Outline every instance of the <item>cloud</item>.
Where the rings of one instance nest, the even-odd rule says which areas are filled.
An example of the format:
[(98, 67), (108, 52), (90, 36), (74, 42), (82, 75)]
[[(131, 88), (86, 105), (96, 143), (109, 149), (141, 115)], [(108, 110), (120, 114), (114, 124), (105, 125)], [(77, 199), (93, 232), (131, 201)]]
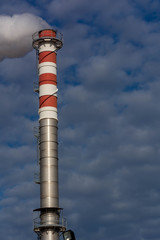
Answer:
[(33, 33), (39, 30), (44, 28), (48, 28), (49, 26), (43, 19), (37, 16), (31, 15), (33, 14), (23, 13), (25, 14), (13, 15), (12, 17), (3, 15), (0, 16), (0, 26), (1, 30), (0, 37), (0, 60), (2, 60), (7, 57), (10, 58), (14, 58), (21, 57), (28, 53), (28, 52), (32, 50), (32, 41), (31, 37)]
[[(159, 186), (159, 153), (160, 132), (159, 127), (159, 77), (160, 73), (159, 66), (160, 59), (159, 54), (159, 19), (157, 10), (159, 5), (158, 1), (110, 1), (92, 1), (92, 3), (84, 1), (71, 1), (67, 2), (62, 1), (41, 1), (41, 8), (45, 9), (43, 16), (47, 16), (51, 24), (56, 25), (64, 35), (64, 48), (58, 52), (59, 124), (59, 165), (60, 187), (60, 207), (64, 207), (64, 214), (68, 221), (68, 227), (75, 231), (77, 239), (142, 240), (158, 240), (160, 219), (159, 212), (160, 191)], [(35, 77), (34, 53), (31, 53), (22, 58), (16, 59), (5, 59), (0, 65), (1, 85), (1, 126), (2, 130), (1, 139), (1, 184), (2, 188), (0, 197), (1, 211), (0, 221), (3, 225), (3, 229), (10, 226), (6, 240), (13, 238), (27, 239), (32, 237), (32, 215), (30, 211), (39, 206), (38, 201), (39, 197), (37, 188), (31, 182), (34, 170), (34, 161), (36, 153), (36, 144), (32, 138), (32, 127), (35, 123), (38, 105), (32, 91), (32, 82)], [(15, 221), (14, 215), (21, 217)], [(6, 237), (6, 233), (2, 230), (2, 235)], [(36, 4), (37, 11), (42, 11), (38, 8)], [(30, 213), (26, 217), (26, 211)], [(26, 186), (27, 191), (23, 192)]]
[[(65, 46), (67, 46), (68, 52), (64, 49), (60, 62), (66, 61), (66, 67), (64, 64), (62, 79), (64, 79), (62, 86), (63, 94), (60, 95), (61, 106), (60, 111), (60, 160), (61, 194), (67, 202), (72, 198), (73, 204), (73, 210), (66, 205), (65, 211), (68, 216), (68, 221), (76, 229), (79, 239), (90, 239), (107, 238), (112, 240), (145, 239), (158, 239), (159, 231), (155, 232), (156, 227), (159, 222), (159, 187), (157, 183), (159, 178), (159, 129), (158, 125), (159, 113), (158, 101), (159, 81), (159, 33), (158, 22), (149, 23), (144, 18), (129, 1), (124, 1), (115, 5), (106, 1), (105, 7), (99, 4), (100, 10), (91, 24), (89, 20), (91, 15), (86, 19), (81, 10), (80, 4), (73, 4), (74, 10), (74, 17), (68, 18), (71, 6), (64, 8), (63, 17), (66, 16), (66, 23), (60, 20), (61, 12), (57, 12), (58, 18), (63, 24), (62, 28), (67, 36)], [(80, 31), (78, 36), (72, 37), (72, 43), (68, 37), (75, 36), (71, 29), (79, 29), (84, 26), (85, 33)], [(89, 14), (95, 14), (94, 3), (89, 9)], [(77, 223), (69, 216), (72, 211), (77, 217)], [(67, 78), (65, 72), (70, 67)], [(60, 3), (52, 2), (53, 6)], [(80, 48), (82, 53), (77, 54)], [(80, 16), (83, 21), (79, 22)], [(92, 194), (93, 188), (96, 193)], [(87, 8), (87, 4), (82, 6)], [(67, 62), (67, 53), (69, 61)]]
[(40, 9), (39, 9), (26, 0), (22, 1), (16, 0), (8, 0), (1, 2), (0, 16), (1, 15), (6, 15), (11, 16), (15, 14), (19, 14), (28, 13), (35, 15), (40, 15)]

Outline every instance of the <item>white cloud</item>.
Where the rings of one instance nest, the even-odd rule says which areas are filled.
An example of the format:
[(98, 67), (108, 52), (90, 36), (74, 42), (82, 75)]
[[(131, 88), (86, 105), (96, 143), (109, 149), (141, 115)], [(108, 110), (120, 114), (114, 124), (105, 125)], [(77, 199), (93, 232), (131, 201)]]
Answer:
[(31, 38), (32, 34), (41, 29), (49, 27), (49, 25), (41, 18), (28, 13), (23, 13), (25, 14), (13, 15), (12, 17), (3, 15), (0, 16), (0, 27), (1, 31), (0, 36), (1, 36), (0, 41), (0, 60), (7, 57), (10, 58), (15, 58), (24, 56), (27, 53), (32, 50), (32, 40)]
[[(86, 239), (135, 240), (155, 240), (159, 239), (159, 231), (157, 227), (159, 223), (159, 173), (160, 169), (159, 162), (159, 144), (160, 140), (159, 121), (159, 65), (160, 60), (159, 53), (159, 19), (153, 22), (146, 20), (148, 13), (151, 19), (152, 8), (155, 12), (159, 2), (143, 1), (101, 1), (88, 2), (84, 1), (47, 1), (48, 5), (42, 4), (45, 10), (45, 14), (53, 24), (57, 24), (64, 35), (64, 48), (57, 54), (59, 59), (58, 66), (59, 98), (60, 102), (59, 115), (59, 152), (61, 207), (64, 207), (64, 216), (68, 215), (68, 223), (76, 232), (77, 239)], [(12, 143), (13, 147), (1, 146), (1, 156), (5, 161), (1, 163), (3, 173), (0, 184), (4, 186), (1, 204), (4, 209), (1, 213), (1, 223), (6, 218), (6, 225), (10, 223), (10, 230), (7, 240), (16, 235), (24, 239), (29, 237), (18, 230), (27, 224), (31, 224), (31, 215), (24, 219), (21, 223), (17, 221), (14, 226), (14, 214), (26, 215), (23, 200), (29, 211), (38, 206), (38, 193), (34, 193), (35, 189), (30, 183), (33, 171), (33, 160), (36, 149), (31, 136), (31, 131), (34, 121), (30, 120), (33, 111), (35, 116), (36, 108), (30, 82), (35, 76), (33, 72), (33, 53), (21, 59), (4, 60), (1, 64), (1, 102), (4, 102), (1, 109), (6, 118), (1, 118), (2, 129), (1, 142)], [(23, 145), (19, 147), (14, 146), (15, 142), (15, 135)], [(14, 208), (14, 201), (16, 197), (19, 208)], [(33, 231), (27, 227), (27, 234)], [(25, 183), (28, 191), (24, 194)], [(141, 5), (141, 9), (135, 4)]]

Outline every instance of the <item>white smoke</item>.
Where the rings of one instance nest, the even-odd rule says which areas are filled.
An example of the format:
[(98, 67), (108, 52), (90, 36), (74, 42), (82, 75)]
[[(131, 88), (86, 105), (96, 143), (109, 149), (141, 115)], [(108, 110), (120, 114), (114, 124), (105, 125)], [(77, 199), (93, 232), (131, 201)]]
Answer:
[(42, 18), (35, 16), (31, 14), (25, 13), (26, 14), (14, 15), (12, 17), (3, 15), (0, 16), (0, 61), (1, 61), (5, 58), (14, 58), (21, 57), (28, 53), (28, 52), (32, 50), (32, 34), (39, 30), (46, 28), (50, 28), (50, 27), (47, 22), (42, 19)]

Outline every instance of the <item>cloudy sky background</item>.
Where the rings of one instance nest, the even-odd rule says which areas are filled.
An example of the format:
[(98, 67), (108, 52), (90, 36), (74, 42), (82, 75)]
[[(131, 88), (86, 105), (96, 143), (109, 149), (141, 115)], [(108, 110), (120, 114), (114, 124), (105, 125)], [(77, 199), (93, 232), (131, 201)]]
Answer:
[(32, 210), (39, 207), (39, 186), (34, 183), (34, 173), (37, 167), (36, 150), (36, 141), (33, 130), (34, 126), (38, 126), (38, 97), (33, 91), (33, 82), (38, 80), (35, 51), (31, 47), (32, 40), (31, 35), (37, 30), (47, 26), (47, 23), (64, 34), (64, 47), (58, 53), (59, 123), (59, 154), (60, 206), (64, 208), (64, 215), (68, 221), (68, 228), (74, 229), (77, 240), (160, 240), (160, 134), (160, 34), (160, 0), (153, 0), (94, 0), (90, 1), (78, 0), (22, 0), (5, 0), (0, 2), (0, 100), (1, 104), (0, 119), (0, 232), (1, 240), (21, 240), (36, 239), (37, 235), (33, 231), (33, 215)]

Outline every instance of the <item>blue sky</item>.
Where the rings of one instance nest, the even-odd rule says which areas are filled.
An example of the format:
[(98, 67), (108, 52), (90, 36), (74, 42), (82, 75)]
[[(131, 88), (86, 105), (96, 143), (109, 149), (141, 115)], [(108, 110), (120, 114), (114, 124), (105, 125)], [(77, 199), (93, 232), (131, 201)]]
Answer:
[[(0, 141), (0, 228), (1, 239), (10, 240), (19, 240), (36, 239), (37, 235), (33, 231), (33, 215), (32, 210), (39, 207), (39, 187), (34, 182), (34, 173), (36, 169), (36, 140), (33, 135), (33, 128), (38, 125), (38, 97), (33, 91), (33, 82), (38, 80), (35, 51), (31, 49), (32, 37), (32, 31), (47, 23), (62, 32), (64, 37), (64, 46), (58, 53), (59, 149), (60, 206), (64, 208), (64, 215), (67, 219), (69, 228), (74, 229), (77, 240), (99, 239), (110, 240), (160, 240), (160, 157), (160, 130), (159, 126), (160, 112), (160, 66), (160, 0), (101, 0), (97, 1), (59, 0), (24, 1), (16, 0), (6, 0), (1, 3), (0, 12), (0, 85), (1, 114), (0, 121), (1, 130)], [(3, 23), (4, 15), (13, 21), (12, 29)], [(25, 29), (27, 33), (25, 37), (16, 39), (15, 31), (20, 34)]]

